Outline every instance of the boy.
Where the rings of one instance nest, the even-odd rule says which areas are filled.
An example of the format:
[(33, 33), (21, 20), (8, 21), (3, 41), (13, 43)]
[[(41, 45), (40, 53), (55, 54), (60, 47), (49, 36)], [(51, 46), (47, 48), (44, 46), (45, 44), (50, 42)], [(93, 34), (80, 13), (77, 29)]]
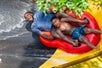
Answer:
[[(66, 20), (64, 18), (60, 18), (60, 19), (55, 17), (55, 18), (52, 19), (52, 24), (56, 27), (52, 29), (52, 36), (48, 39), (51, 39), (58, 38), (66, 41), (72, 44), (74, 45), (72, 46), (78, 46), (78, 41), (86, 43), (86, 44), (92, 48), (96, 48), (93, 44), (89, 42), (87, 38), (86, 39), (85, 35), (91, 33), (95, 33), (102, 34), (102, 31), (96, 29), (92, 29), (85, 26), (81, 26), (77, 27), (72, 26), (70, 22), (67, 21), (67, 17)], [(72, 39), (67, 37), (66, 35), (68, 35), (72, 36)]]

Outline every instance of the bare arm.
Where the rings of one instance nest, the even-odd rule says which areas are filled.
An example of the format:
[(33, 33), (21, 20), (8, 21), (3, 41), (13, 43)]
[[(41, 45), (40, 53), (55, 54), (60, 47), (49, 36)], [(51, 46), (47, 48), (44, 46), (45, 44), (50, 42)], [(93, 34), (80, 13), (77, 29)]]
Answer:
[(57, 33), (60, 37), (60, 39), (61, 39), (74, 45), (76, 45), (76, 44), (73, 39), (66, 37), (58, 28)]
[(56, 17), (61, 18), (61, 21), (71, 22), (75, 22), (81, 24), (88, 24), (88, 23), (87, 19), (83, 20), (80, 20), (73, 17), (65, 13), (56, 13)]
[(50, 36), (46, 35), (44, 32), (40, 32), (40, 35), (45, 38), (51, 40), (55, 39), (56, 38), (61, 39), (61, 37), (57, 34), (56, 29), (52, 29), (51, 32), (52, 35)]
[(50, 35), (49, 37), (46, 33), (45, 35), (45, 32), (41, 32), (39, 33), (41, 37), (42, 35), (42, 37), (47, 39), (52, 40), (54, 39), (54, 36)]
[(60, 34), (57, 34), (56, 29), (53, 29), (51, 32), (52, 36), (56, 38), (60, 39), (62, 38), (58, 35)]
[(71, 18), (73, 17), (69, 15), (64, 13), (58, 13), (54, 14), (56, 15), (56, 17), (60, 18), (58, 17), (63, 18)]

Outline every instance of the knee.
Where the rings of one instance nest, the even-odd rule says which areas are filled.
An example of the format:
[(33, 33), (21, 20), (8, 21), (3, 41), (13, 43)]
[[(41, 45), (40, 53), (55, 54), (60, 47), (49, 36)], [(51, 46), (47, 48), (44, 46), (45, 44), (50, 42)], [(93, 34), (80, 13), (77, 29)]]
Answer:
[(91, 33), (91, 29), (87, 28), (85, 28), (85, 33), (88, 34), (86, 33)]
[(80, 41), (83, 42), (87, 42), (88, 40), (86, 37), (80, 36)]

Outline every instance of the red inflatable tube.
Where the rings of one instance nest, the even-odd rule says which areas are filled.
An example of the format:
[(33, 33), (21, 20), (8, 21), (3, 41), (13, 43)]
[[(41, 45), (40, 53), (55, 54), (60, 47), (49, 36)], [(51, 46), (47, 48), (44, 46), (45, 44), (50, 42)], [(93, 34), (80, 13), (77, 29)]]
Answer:
[[(41, 42), (46, 46), (48, 47), (55, 48), (59, 48), (69, 53), (84, 53), (89, 51), (93, 49), (91, 48), (87, 45), (83, 43), (81, 43), (81, 46), (77, 47), (73, 47), (73, 45), (69, 43), (59, 39), (51, 40), (46, 39), (42, 37), (40, 37)], [(99, 29), (98, 23), (97, 22), (93, 16), (87, 12), (84, 12), (81, 18), (82, 19), (86, 17), (89, 21), (90, 23), (88, 26), (88, 27), (96, 29)], [(89, 39), (89, 41), (95, 45), (96, 47), (100, 40), (100, 34), (89, 34), (85, 36)], [(50, 32), (45, 32), (46, 34), (51, 35)], [(73, 13), (72, 16), (74, 15)]]

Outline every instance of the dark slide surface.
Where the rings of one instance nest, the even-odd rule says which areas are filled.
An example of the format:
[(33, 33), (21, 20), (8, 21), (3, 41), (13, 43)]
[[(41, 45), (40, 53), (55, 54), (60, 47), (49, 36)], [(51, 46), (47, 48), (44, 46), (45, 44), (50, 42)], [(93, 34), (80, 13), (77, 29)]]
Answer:
[(31, 9), (34, 10), (35, 10), (35, 4), (31, 3), (31, 0), (0, 0), (0, 68), (37, 68), (48, 59), (50, 58), (53, 53), (54, 53), (55, 49), (51, 49), (46, 47), (39, 42), (36, 35), (35, 34), (28, 31), (29, 25), (28, 27), (24, 21), (24, 20), (23, 16), (26, 11)]

